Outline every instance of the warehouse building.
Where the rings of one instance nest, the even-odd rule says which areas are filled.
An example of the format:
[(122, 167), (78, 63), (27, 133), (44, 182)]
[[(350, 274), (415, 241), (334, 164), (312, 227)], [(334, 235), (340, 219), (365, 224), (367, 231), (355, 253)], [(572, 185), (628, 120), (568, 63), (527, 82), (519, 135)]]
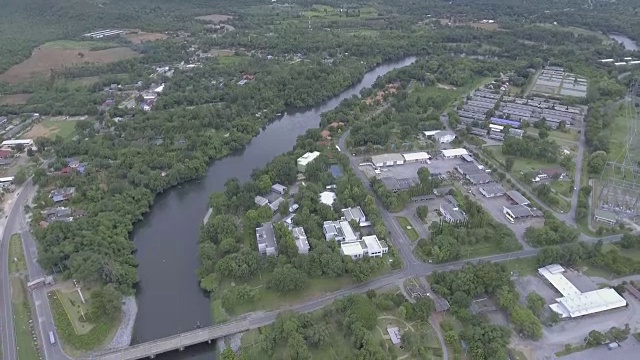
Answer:
[(552, 310), (557, 313), (563, 318), (574, 318), (597, 313), (608, 310), (624, 307), (627, 305), (627, 301), (612, 288), (604, 288), (584, 293), (575, 287), (563, 274), (565, 270), (562, 266), (555, 264), (538, 269), (539, 274), (547, 280), (563, 297), (556, 299), (557, 303), (549, 305)]
[(507, 197), (512, 200), (514, 204), (521, 205), (527, 205), (531, 203), (521, 194), (517, 191), (513, 190), (506, 192)]
[(376, 155), (372, 156), (372, 160), (373, 164), (377, 167), (383, 167), (399, 165), (403, 165), (405, 160), (401, 154), (382, 154), (380, 155)]
[(439, 143), (448, 143), (452, 142), (455, 138), (456, 136), (454, 132), (450, 131), (440, 131), (434, 135), (435, 140)]
[(505, 190), (504, 189), (501, 185), (497, 184), (489, 184), (491, 185), (486, 185), (479, 187), (479, 190), (485, 197), (490, 198), (501, 196), (505, 194)]
[(466, 149), (462, 148), (458, 148), (454, 149), (447, 149), (441, 150), (442, 155), (446, 158), (450, 159), (451, 158), (456, 158), (461, 157), (464, 155), (468, 155), (468, 151)]
[(469, 181), (474, 185), (478, 185), (485, 184), (492, 182), (493, 180), (489, 174), (485, 173), (481, 173), (477, 174), (471, 174), (465, 175), (465, 178)]
[(519, 219), (523, 219), (533, 217), (540, 217), (544, 215), (540, 210), (530, 207), (526, 205), (510, 205), (508, 206), (503, 206), (503, 213), (506, 218), (512, 222)]
[(416, 152), (414, 153), (401, 154), (405, 163), (412, 163), (417, 162), (424, 163), (431, 158), (429, 154), (425, 152)]
[(310, 163), (320, 155), (320, 152), (316, 151), (314, 152), (309, 152), (305, 154), (301, 157), (297, 159), (297, 163), (298, 171), (304, 173), (307, 165)]
[(450, 223), (464, 223), (467, 221), (467, 217), (465, 213), (457, 207), (455, 207), (448, 203), (441, 203), (439, 209), (445, 220)]

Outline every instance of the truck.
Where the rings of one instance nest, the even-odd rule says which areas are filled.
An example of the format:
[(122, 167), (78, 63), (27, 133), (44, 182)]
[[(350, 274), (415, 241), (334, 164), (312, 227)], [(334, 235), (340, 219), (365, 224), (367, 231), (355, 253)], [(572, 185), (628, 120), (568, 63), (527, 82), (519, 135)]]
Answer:
[(45, 284), (45, 277), (41, 278), (28, 282), (27, 286), (29, 290), (33, 290)]
[(53, 331), (49, 331), (49, 338), (51, 345), (55, 345), (56, 342), (55, 339)]

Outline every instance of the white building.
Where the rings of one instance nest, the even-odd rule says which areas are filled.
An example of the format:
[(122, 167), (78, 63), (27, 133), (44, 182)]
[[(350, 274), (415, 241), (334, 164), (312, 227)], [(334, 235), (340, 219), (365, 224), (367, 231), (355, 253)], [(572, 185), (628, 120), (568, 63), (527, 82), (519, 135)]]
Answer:
[(442, 131), (443, 130), (433, 130), (429, 131), (423, 131), (424, 136), (427, 137), (431, 137), (438, 133)]
[(358, 240), (357, 236), (350, 225), (348, 221), (342, 220), (336, 221), (325, 221), (323, 224), (323, 232), (327, 241), (334, 240), (338, 242), (353, 242)]
[(297, 167), (299, 172), (304, 172), (306, 168), (306, 166), (320, 155), (320, 152), (316, 151), (314, 152), (309, 152), (297, 159)]
[(301, 227), (296, 227), (291, 230), (291, 231), (294, 237), (296, 245), (298, 249), (299, 254), (308, 254), (310, 248), (308, 240), (305, 232), (303, 228)]
[(361, 245), (360, 242), (347, 242), (345, 243), (341, 243), (340, 249), (340, 253), (345, 256), (349, 256), (353, 259), (355, 260), (363, 257), (364, 255), (364, 250)]
[(388, 252), (388, 247), (386, 242), (379, 240), (375, 234), (370, 236), (366, 236), (362, 238), (362, 242), (366, 245), (364, 252), (370, 257), (381, 257)]
[(1, 178), (0, 179), (0, 188), (4, 188), (9, 186), (13, 184), (14, 177), (3, 177)]
[(355, 220), (361, 227), (368, 226), (372, 225), (371, 224), (371, 223), (367, 221), (366, 217), (363, 212), (360, 206), (357, 207), (349, 208), (341, 210), (344, 216), (344, 219), (347, 221)]
[(256, 228), (256, 240), (259, 251), (261, 255), (270, 256), (277, 256), (278, 254), (277, 245), (274, 231), (272, 222), (262, 223), (262, 227)]
[(382, 154), (380, 155), (375, 155), (371, 157), (374, 165), (378, 167), (382, 167), (398, 165), (403, 165), (405, 161), (404, 158), (401, 154)]
[(562, 274), (565, 270), (562, 266), (556, 264), (537, 269), (540, 274), (564, 296), (556, 299), (557, 303), (550, 305), (550, 308), (564, 318), (573, 318), (596, 313), (626, 306), (626, 300), (617, 293), (614, 289), (608, 288), (604, 288), (584, 293), (579, 290)]
[(321, 193), (320, 194), (320, 202), (325, 205), (332, 206), (335, 201), (336, 197), (336, 194), (330, 191), (326, 191)]
[(434, 139), (439, 143), (449, 143), (454, 140), (456, 136), (454, 132), (450, 131), (440, 131), (434, 135)]
[(402, 154), (405, 163), (419, 162), (423, 163), (425, 162), (431, 158), (429, 154), (425, 152), (414, 152), (416, 153), (412, 153)]
[(34, 143), (32, 139), (18, 139), (16, 140), (6, 140), (2, 142), (1, 146), (4, 147), (8, 147), (12, 149), (16, 147), (14, 146), (21, 145), (24, 147), (29, 147), (34, 145)]
[(462, 148), (457, 148), (455, 149), (447, 149), (441, 150), (442, 155), (446, 158), (454, 158), (461, 157), (464, 155), (469, 155), (466, 149)]

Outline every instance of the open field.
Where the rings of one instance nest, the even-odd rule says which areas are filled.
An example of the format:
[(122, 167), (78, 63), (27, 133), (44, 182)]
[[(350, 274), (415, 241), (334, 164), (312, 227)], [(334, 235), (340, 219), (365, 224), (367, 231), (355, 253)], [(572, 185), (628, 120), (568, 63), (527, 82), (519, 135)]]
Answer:
[(0, 82), (5, 82), (16, 84), (29, 79), (35, 76), (47, 76), (51, 70), (56, 70), (75, 65), (79, 65), (87, 63), (109, 63), (142, 56), (130, 48), (124, 47), (119, 47), (96, 51), (80, 49), (66, 49), (59, 44), (52, 47), (45, 44), (35, 49), (30, 57), (26, 60), (12, 67), (4, 73), (0, 75)]
[(536, 276), (538, 268), (535, 257), (524, 258), (511, 260), (500, 263), (506, 267), (508, 271), (512, 273), (516, 273), (520, 276)]
[(34, 139), (38, 137), (47, 137), (52, 138), (58, 135), (64, 138), (69, 138), (74, 133), (76, 121), (70, 120), (63, 120), (59, 121), (51, 120), (45, 120), (33, 126), (29, 131), (25, 133), (22, 137), (28, 139)]
[(19, 273), (26, 270), (26, 264), (23, 250), (22, 246), (22, 242), (21, 238), (19, 234), (13, 234), (10, 239), (9, 252), (9, 270), (10, 274), (14, 274)]
[(499, 25), (496, 22), (492, 23), (470, 22), (450, 23), (449, 19), (439, 19), (439, 21), (442, 25), (459, 26), (470, 26), (478, 29), (482, 29), (490, 31), (496, 31), (500, 29)]
[(396, 218), (398, 222), (403, 229), (406, 234), (411, 241), (415, 241), (418, 240), (419, 236), (418, 232), (414, 229), (410, 222), (407, 218), (399, 216), (396, 217)]
[(210, 14), (212, 15), (199, 16), (195, 18), (198, 20), (202, 20), (208, 22), (214, 23), (218, 23), (226, 21), (232, 19), (233, 17), (228, 15), (214, 14)]
[(534, 26), (537, 26), (570, 32), (576, 35), (588, 35), (597, 37), (603, 41), (603, 43), (609, 43), (613, 41), (602, 33), (588, 30), (572, 26), (563, 26), (546, 23), (539, 23)]
[(24, 94), (16, 94), (6, 95), (0, 96), (0, 105), (17, 105), (26, 104), (28, 100), (32, 95), (33, 94), (22, 93)]
[(159, 33), (135, 32), (137, 33), (129, 33), (122, 36), (132, 43), (137, 44), (150, 41), (163, 40), (169, 37), (167, 35)]
[[(87, 302), (83, 303), (77, 290), (72, 290), (68, 292), (58, 291), (56, 292), (67, 313), (77, 334), (81, 335), (89, 332), (95, 325), (86, 320), (91, 320), (90, 310)], [(82, 296), (88, 297), (91, 293), (85, 291)]]
[(31, 313), (25, 285), (25, 280), (21, 277), (13, 277), (11, 280), (12, 294), (12, 298), (17, 354), (19, 359), (39, 359), (39, 354), (37, 348), (37, 343), (34, 339), (33, 324), (31, 317)]
[(83, 50), (87, 51), (96, 50), (101, 50), (121, 46), (118, 44), (113, 42), (99, 41), (85, 41), (63, 40), (59, 40), (46, 43), (37, 48), (42, 49), (69, 50)]
[[(537, 160), (515, 157), (514, 159), (515, 161), (511, 173), (516, 173), (533, 171), (545, 168), (550, 168), (557, 167), (557, 164), (551, 164), (542, 162)], [(505, 157), (502, 151), (502, 145), (493, 145), (491, 146), (487, 146), (484, 148), (491, 150), (493, 157), (499, 162), (504, 165), (505, 161)]]

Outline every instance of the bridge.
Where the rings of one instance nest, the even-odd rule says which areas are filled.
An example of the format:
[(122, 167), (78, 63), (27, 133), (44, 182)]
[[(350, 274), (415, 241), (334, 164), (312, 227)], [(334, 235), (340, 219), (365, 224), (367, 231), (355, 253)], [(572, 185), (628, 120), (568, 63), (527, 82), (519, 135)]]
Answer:
[(131, 360), (145, 358), (153, 358), (157, 355), (167, 352), (177, 350), (182, 350), (186, 347), (206, 342), (210, 342), (219, 338), (267, 325), (273, 321), (269, 318), (261, 318), (260, 321), (252, 321), (245, 319), (199, 329), (155, 340), (121, 349), (100, 354), (95, 358), (107, 360)]

